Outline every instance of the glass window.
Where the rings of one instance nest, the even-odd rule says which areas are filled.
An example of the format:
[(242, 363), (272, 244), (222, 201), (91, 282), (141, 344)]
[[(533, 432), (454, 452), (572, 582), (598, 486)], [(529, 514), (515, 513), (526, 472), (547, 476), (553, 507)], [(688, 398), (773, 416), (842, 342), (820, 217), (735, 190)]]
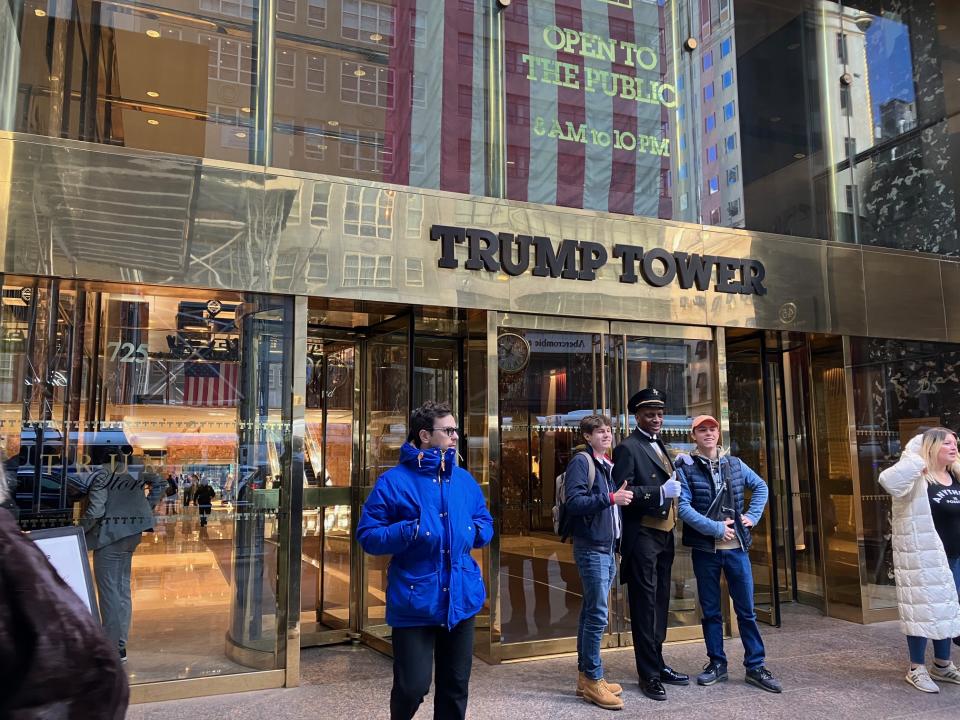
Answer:
[(342, 25), (341, 29), (342, 37), (346, 39), (388, 46), (393, 46), (396, 22), (396, 10), (390, 2), (379, 2), (372, 0), (344, 0), (342, 8)]
[(712, 50), (703, 54), (702, 60), (702, 64), (703, 70), (709, 70), (713, 65), (713, 52)]
[(727, 213), (732, 219), (740, 214), (740, 201), (741, 200), (738, 199), (727, 202)]
[(326, 227), (328, 224), (330, 183), (316, 182), (313, 187), (313, 192), (310, 217), (311, 225), (315, 227)]
[(306, 280), (308, 284), (326, 284), (329, 276), (329, 270), (328, 257), (327, 253), (316, 253), (311, 255), (308, 264)]
[(307, 22), (309, 26), (320, 28), (326, 28), (327, 20), (327, 0), (307, 0)]
[(837, 56), (839, 63), (846, 65), (848, 61), (848, 54), (847, 35), (843, 33), (837, 33), (836, 36), (837, 52)]
[(735, 133), (727, 136), (725, 141), (725, 145), (727, 153), (731, 153), (735, 151), (737, 146), (736, 137)]
[(297, 0), (277, 0), (277, 19), (282, 21), (295, 23), (297, 19)]
[(704, 124), (705, 132), (709, 133), (715, 129), (716, 125), (716, 115), (712, 113), (704, 119)]
[(725, 57), (730, 54), (732, 47), (732, 38), (728, 37), (721, 42), (721, 57)]
[(722, 87), (725, 89), (731, 87), (733, 84), (734, 78), (734, 74), (733, 70), (726, 70), (722, 75)]
[(387, 142), (387, 134), (380, 132), (365, 132), (355, 128), (342, 128), (339, 138), (340, 154), (340, 169), (357, 173), (380, 174), (387, 172), (392, 160), (392, 149)]
[(709, 101), (713, 99), (714, 95), (714, 86), (713, 81), (705, 85), (703, 90), (704, 102)]
[[(91, 556), (102, 616), (126, 627), (129, 682), (135, 684), (243, 673), (283, 666), (283, 658), (271, 655), (277, 646), (277, 549), (281, 541), (278, 518), (284, 494), (290, 486), (287, 437), (293, 432), (275, 378), (293, 377), (284, 349), (292, 338), (288, 301), (254, 294), (70, 282), (6, 276), (0, 312), (0, 337), (5, 338), (4, 354), (12, 357), (13, 377), (0, 379), (0, 442), (7, 472), (15, 479), (19, 521), (24, 530), (71, 525), (90, 508), (106, 508), (90, 534), (105, 541), (138, 539), (129, 578), (114, 577), (98, 553)], [(104, 601), (108, 585), (130, 603), (130, 616), (109, 618), (113, 606)], [(244, 652), (225, 654), (225, 645), (258, 653), (257, 668), (238, 661)], [(33, 367), (52, 380), (41, 388), (26, 381)], [(45, 339), (55, 336), (66, 340), (51, 348)], [(171, 597), (181, 604), (171, 614)], [(106, 505), (84, 503), (94, 497)], [(124, 507), (122, 517), (110, 509)], [(172, 654), (182, 659), (171, 666)]]
[(390, 69), (345, 61), (341, 61), (341, 98), (343, 102), (382, 108), (392, 108), (394, 97), (394, 71)]
[(728, 121), (732, 119), (735, 115), (735, 101), (730, 101), (723, 106), (723, 115), (724, 121)]
[(857, 153), (856, 146), (856, 138), (852, 137), (846, 137), (844, 140), (844, 149), (846, 158), (855, 158)]
[(726, 181), (727, 185), (732, 185), (737, 183), (739, 178), (739, 170), (737, 165), (733, 167), (728, 169), (727, 174)]
[(709, 225), (720, 225), (722, 220), (721, 211), (719, 207), (711, 208), (709, 215)]
[(317, 56), (308, 56), (306, 64), (306, 86), (307, 90), (318, 92), (324, 92), (326, 83), (326, 58)]
[(421, 258), (406, 258), (405, 264), (406, 274), (406, 285), (413, 287), (423, 287), (424, 283), (423, 262)]
[(344, 234), (385, 239), (390, 237), (394, 205), (395, 192), (368, 187), (348, 186), (344, 210)]
[(291, 88), (296, 86), (296, 62), (297, 58), (294, 50), (281, 50), (277, 56), (275, 73), (276, 72), (277, 85)]
[(719, 192), (719, 177), (716, 175), (709, 177), (708, 184), (708, 190), (711, 195)]
[(373, 255), (357, 253), (345, 253), (343, 261), (343, 268), (342, 287), (390, 287), (392, 283), (392, 263), (393, 257), (389, 255)]
[(710, 145), (706, 150), (706, 161), (708, 164), (716, 162), (717, 158), (717, 145)]

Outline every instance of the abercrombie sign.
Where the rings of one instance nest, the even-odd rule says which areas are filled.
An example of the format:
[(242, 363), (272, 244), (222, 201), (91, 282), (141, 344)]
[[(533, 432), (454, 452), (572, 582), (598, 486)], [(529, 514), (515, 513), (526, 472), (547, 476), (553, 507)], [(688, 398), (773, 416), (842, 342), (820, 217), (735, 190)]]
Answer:
[[(432, 225), (430, 232), (431, 240), (440, 242), (442, 252), (437, 267), (455, 269), (461, 264), (455, 256), (455, 245), (467, 244), (467, 260), (462, 264), (466, 270), (502, 272), (510, 276), (519, 276), (532, 267), (531, 274), (535, 276), (591, 281), (596, 279), (598, 270), (607, 264), (609, 257), (608, 249), (600, 243), (565, 239), (556, 244), (549, 237), (495, 233), (482, 229)], [(707, 290), (716, 269), (714, 291), (725, 293), (763, 296), (768, 291), (764, 285), (765, 269), (761, 262), (751, 259), (672, 252), (662, 248), (645, 249), (634, 245), (617, 244), (613, 248), (612, 257), (620, 262), (619, 282), (631, 284), (641, 279), (650, 286), (664, 287), (675, 281), (681, 289)]]

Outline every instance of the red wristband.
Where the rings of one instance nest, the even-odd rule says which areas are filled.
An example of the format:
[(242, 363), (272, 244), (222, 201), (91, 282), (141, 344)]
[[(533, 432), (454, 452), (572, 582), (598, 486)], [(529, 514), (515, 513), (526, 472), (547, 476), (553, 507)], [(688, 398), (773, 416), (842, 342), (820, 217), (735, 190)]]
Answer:
[(614, 494), (613, 492), (609, 493), (609, 494), (611, 505), (617, 504), (615, 502)]

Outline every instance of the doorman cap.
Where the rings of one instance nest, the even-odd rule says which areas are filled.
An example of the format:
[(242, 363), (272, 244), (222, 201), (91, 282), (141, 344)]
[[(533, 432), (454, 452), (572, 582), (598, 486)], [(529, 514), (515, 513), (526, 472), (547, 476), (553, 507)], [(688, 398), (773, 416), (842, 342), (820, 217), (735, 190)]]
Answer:
[(635, 393), (628, 401), (628, 411), (633, 415), (642, 408), (665, 408), (664, 394), (655, 388), (646, 388)]

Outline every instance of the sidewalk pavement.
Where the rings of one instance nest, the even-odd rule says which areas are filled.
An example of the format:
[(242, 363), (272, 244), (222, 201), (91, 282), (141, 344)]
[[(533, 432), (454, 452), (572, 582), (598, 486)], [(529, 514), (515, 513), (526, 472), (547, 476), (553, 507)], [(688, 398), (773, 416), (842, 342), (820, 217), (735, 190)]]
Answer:
[[(823, 617), (809, 608), (784, 607), (782, 629), (761, 626), (767, 648), (767, 665), (784, 684), (784, 694), (773, 695), (743, 683), (742, 650), (738, 639), (727, 640), (730, 681), (711, 687), (667, 687), (668, 702), (646, 700), (637, 687), (632, 651), (628, 648), (603, 653), (607, 680), (624, 684), (625, 711), (619, 714), (597, 708), (575, 697), (576, 659), (572, 656), (490, 666), (478, 660), (474, 663), (468, 719), (553, 720), (617, 717), (670, 718), (674, 720), (735, 720), (750, 718), (801, 720), (827, 718), (883, 720), (906, 718), (913, 720), (956, 720), (960, 715), (960, 685), (942, 684), (938, 695), (920, 693), (903, 681), (907, 665), (906, 643), (896, 622), (864, 626)], [(375, 720), (388, 717), (391, 660), (365, 647), (336, 646), (303, 651), (301, 687), (131, 706), (127, 720), (278, 720), (282, 718)], [(706, 660), (701, 641), (667, 646), (666, 661), (678, 670), (695, 675)], [(433, 718), (431, 694), (416, 717)], [(954, 660), (960, 663), (960, 651), (954, 646)]]

